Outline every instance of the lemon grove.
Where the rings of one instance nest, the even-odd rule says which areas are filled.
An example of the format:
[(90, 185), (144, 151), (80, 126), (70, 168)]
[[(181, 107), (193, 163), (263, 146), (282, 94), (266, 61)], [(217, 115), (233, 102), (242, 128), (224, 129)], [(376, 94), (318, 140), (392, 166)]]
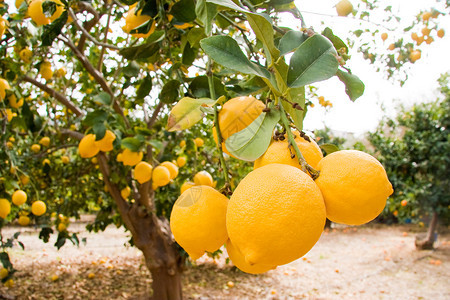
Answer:
[[(132, 1), (123, 2), (97, 1), (18, 1), (14, 8), (5, 3), (0, 7), (1, 50), (0, 91), (1, 134), (0, 169), (0, 208), (1, 226), (12, 223), (39, 228), (41, 240), (48, 242), (52, 234), (56, 234), (56, 248), (67, 243), (79, 244), (77, 233), (71, 231), (71, 218), (78, 219), (82, 213), (94, 213), (96, 218), (86, 229), (93, 231), (103, 230), (110, 224), (126, 227), (134, 244), (142, 253), (152, 276), (153, 297), (157, 299), (182, 299), (181, 275), (189, 255), (194, 259), (225, 246), (233, 263), (245, 272), (262, 273), (301, 257), (317, 242), (327, 218), (340, 223), (356, 225), (371, 221), (379, 214), (392, 190), (383, 168), (375, 158), (357, 151), (338, 151), (330, 145), (321, 149), (311, 136), (302, 131), (304, 116), (316, 101), (327, 109), (332, 107), (332, 100), (312, 94), (316, 82), (337, 78), (352, 102), (364, 93), (364, 83), (351, 70), (350, 49), (329, 27), (310, 29), (293, 1), (247, 1), (243, 4), (228, 0)], [(361, 13), (346, 0), (336, 6), (336, 17)], [(288, 11), (298, 22), (289, 28), (279, 25), (279, 18)], [(13, 267), (7, 258), (1, 262), (8, 271), (4, 283), (13, 278)]]

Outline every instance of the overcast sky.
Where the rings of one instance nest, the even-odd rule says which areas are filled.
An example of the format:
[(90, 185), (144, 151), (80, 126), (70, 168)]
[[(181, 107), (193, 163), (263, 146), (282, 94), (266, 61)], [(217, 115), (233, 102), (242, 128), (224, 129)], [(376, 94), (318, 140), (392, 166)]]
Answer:
[[(333, 107), (327, 111), (322, 108), (311, 109), (308, 113), (305, 120), (305, 130), (312, 130), (321, 128), (325, 125), (335, 130), (351, 132), (358, 134), (375, 129), (383, 114), (381, 105), (385, 106), (387, 114), (394, 115), (396, 106), (400, 103), (411, 106), (413, 102), (428, 101), (436, 99), (438, 85), (437, 80), (442, 73), (450, 71), (450, 18), (446, 16), (439, 16), (440, 27), (446, 29), (446, 35), (443, 39), (435, 38), (435, 42), (422, 48), (422, 58), (409, 68), (409, 81), (401, 88), (399, 83), (387, 80), (384, 72), (376, 72), (376, 68), (368, 63), (356, 50), (352, 50), (352, 57), (348, 65), (354, 74), (358, 75), (363, 81), (366, 87), (365, 94), (354, 103), (349, 100), (345, 93), (343, 84), (336, 78), (317, 84), (319, 88), (318, 94), (322, 95), (333, 103)], [(296, 0), (296, 5), (303, 13), (307, 26), (313, 26), (316, 31), (320, 31), (325, 27), (321, 22), (332, 28), (335, 34), (339, 36), (344, 40), (350, 36), (349, 29), (357, 29), (359, 22), (352, 17), (337, 17), (334, 5), (339, 1), (335, 0), (322, 0), (318, 1), (302, 0)], [(402, 18), (402, 24), (396, 31), (390, 31), (378, 26), (373, 26), (373, 30), (388, 31), (389, 39), (383, 43), (378, 34), (378, 44), (381, 49), (385, 49), (393, 42), (403, 34), (403, 28), (408, 26), (416, 15), (422, 10), (429, 10), (437, 2), (432, 0), (395, 0), (389, 1), (381, 0), (387, 5), (391, 5), (398, 16)], [(374, 16), (373, 21), (381, 22), (381, 17)], [(349, 0), (356, 6), (359, 0)], [(332, 16), (317, 15), (313, 13), (327, 14)], [(390, 24), (385, 24), (389, 28), (393, 28)], [(410, 32), (406, 35), (409, 40)]]

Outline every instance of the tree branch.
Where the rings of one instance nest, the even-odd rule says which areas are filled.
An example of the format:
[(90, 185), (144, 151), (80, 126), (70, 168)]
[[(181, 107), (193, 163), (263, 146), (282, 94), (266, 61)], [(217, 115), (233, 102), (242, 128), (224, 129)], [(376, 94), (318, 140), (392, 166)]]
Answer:
[[(96, 10), (88, 3), (83, 1), (79, 1), (78, 4), (79, 12), (83, 11), (87, 11), (93, 15), (93, 19), (84, 23), (83, 26), (86, 32), (89, 32), (92, 27), (100, 20), (100, 16)], [(78, 43), (78, 48), (81, 52), (84, 48), (87, 36), (83, 34), (83, 36), (82, 34)], [(74, 20), (76, 20), (75, 17)]]
[(122, 109), (117, 102), (113, 92), (109, 85), (106, 81), (102, 74), (94, 67), (83, 53), (73, 44), (71, 40), (65, 37), (57, 37), (62, 41), (72, 50), (75, 55), (85, 68), (94, 78), (100, 85), (104, 91), (110, 95), (113, 103), (113, 108), (118, 114), (122, 116), (127, 127), (130, 127), (128, 120), (125, 116)]
[(151, 129), (154, 124), (155, 123), (157, 118), (160, 111), (164, 105), (165, 104), (161, 101), (160, 101), (153, 112), (153, 113), (150, 119), (147, 124), (148, 129)]
[(68, 99), (62, 94), (49, 87), (49, 86), (42, 83), (26, 75), (22, 77), (22, 80), (30, 83), (34, 85), (44, 91), (64, 105), (79, 117), (84, 115), (84, 113)]
[[(100, 46), (104, 48), (109, 48), (115, 50), (119, 50), (120, 48), (114, 45), (109, 44), (102, 42), (101, 42), (96, 39), (80, 24), (79, 24), (75, 14), (71, 8), (69, 8), (68, 11), (69, 15), (73, 18), (73, 21), (76, 27), (80, 30), (81, 30), (84, 36), (95, 44), (95, 45)], [(79, 41), (78, 49), (80, 49), (81, 39), (80, 37), (80, 43)], [(83, 47), (84, 45), (85, 41), (84, 43), (83, 41)]]

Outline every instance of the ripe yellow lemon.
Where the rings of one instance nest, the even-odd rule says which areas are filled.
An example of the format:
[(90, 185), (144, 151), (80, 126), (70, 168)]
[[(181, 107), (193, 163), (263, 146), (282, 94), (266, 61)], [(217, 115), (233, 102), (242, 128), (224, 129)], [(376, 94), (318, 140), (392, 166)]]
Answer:
[(170, 179), (173, 179), (177, 177), (179, 172), (178, 168), (174, 163), (167, 161), (163, 162), (159, 165), (166, 167), (169, 170), (170, 174)]
[(44, 147), (48, 147), (50, 144), (50, 138), (48, 137), (44, 137), (40, 139), (39, 144), (43, 145)]
[(38, 201), (33, 202), (31, 209), (31, 212), (36, 216), (40, 216), (44, 214), (45, 214), (46, 210), (47, 210), (46, 205), (43, 201), (38, 200)]
[(226, 249), (229, 257), (233, 264), (242, 271), (247, 273), (254, 274), (258, 274), (263, 273), (276, 268), (276, 266), (274, 266), (255, 264), (251, 265), (246, 262), (244, 257), (233, 245), (229, 239), (226, 244)]
[(381, 39), (384, 41), (388, 38), (388, 34), (386, 33), (382, 33), (381, 35)]
[(100, 151), (104, 152), (108, 152), (113, 150), (113, 143), (116, 138), (115, 134), (111, 131), (110, 130), (106, 130), (106, 132), (104, 136), (101, 140), (97, 141), (96, 142), (97, 146), (99, 147)]
[(62, 156), (61, 159), (63, 164), (68, 164), (70, 162), (70, 158), (67, 156)]
[(188, 189), (196, 185), (195, 184), (195, 183), (187, 181), (188, 182), (183, 183), (180, 189), (180, 193), (182, 194), (183, 193)]
[(38, 26), (45, 25), (49, 24), (55, 20), (61, 15), (64, 10), (64, 6), (60, 0), (48, 0), (57, 4), (55, 12), (49, 17), (47, 17), (44, 13), (42, 6), (45, 1), (43, 0), (35, 0), (31, 1), (28, 7), (28, 14), (31, 18)]
[(30, 63), (33, 56), (33, 52), (29, 49), (28, 48), (24, 48), (19, 52), (19, 56), (24, 63)]
[(186, 164), (187, 160), (188, 159), (184, 156), (179, 156), (181, 157), (178, 157), (176, 161), (178, 166), (178, 167), (182, 167)]
[(194, 142), (197, 147), (202, 147), (204, 144), (204, 140), (201, 138), (198, 137), (194, 139)]
[[(251, 96), (246, 97), (239, 97), (228, 100), (223, 106), (218, 115), (219, 124), (221, 135), (223, 139), (222, 144), (222, 151), (230, 155), (232, 154), (226, 149), (225, 142), (230, 136), (248, 127), (262, 112), (265, 107), (264, 103)], [(214, 139), (218, 144), (218, 140), (215, 127), (213, 127), (213, 135)]]
[(40, 67), (39, 72), (39, 73), (41, 76), (43, 78), (48, 81), (49, 80), (52, 78), (53, 74), (53, 73), (50, 62), (43, 62)]
[(342, 0), (336, 4), (336, 10), (338, 15), (341, 16), (346, 16), (353, 12), (353, 7), (352, 3), (348, 0)]
[(319, 239), (325, 225), (326, 213), (324, 201), (319, 188), (309, 176), (297, 168), (283, 164), (270, 164), (250, 172), (238, 185), (230, 199), (227, 212), (227, 228), (230, 239), (234, 246), (243, 256), (248, 265), (262, 265), (273, 266), (286, 264), (301, 257), (309, 251)]
[(62, 223), (59, 223), (57, 227), (57, 230), (60, 232), (62, 232), (66, 230), (67, 228), (66, 224)]
[(9, 90), (10, 88), (9, 82), (2, 78), (0, 78), (0, 101), (3, 101), (5, 99), (6, 95), (6, 90)]
[(439, 38), (443, 38), (445, 34), (445, 30), (442, 28), (437, 31), (437, 35)]
[(170, 181), (171, 180), (170, 176), (170, 172), (168, 168), (164, 166), (160, 165), (154, 168), (152, 178), (154, 184), (159, 187), (161, 187), (167, 185)]
[(22, 190), (18, 190), (14, 192), (12, 196), (12, 201), (15, 205), (19, 206), (25, 203), (27, 199), (27, 194)]
[(127, 199), (130, 196), (131, 192), (131, 188), (128, 186), (127, 186), (121, 190), (121, 195), (123, 199)]
[(419, 59), (421, 58), (421, 51), (419, 50), (413, 50), (410, 54), (409, 59), (410, 57), (411, 62), (413, 62), (413, 63)]
[(67, 73), (65, 68), (64, 67), (57, 69), (55, 72), (55, 76), (59, 78), (64, 77), (66, 74)]
[[(254, 170), (265, 165), (273, 163), (278, 163), (290, 165), (301, 169), (301, 166), (296, 155), (295, 154), (295, 149), (289, 146), (287, 139), (281, 141), (272, 141), (265, 153), (259, 158), (254, 162)], [(320, 148), (317, 144), (313, 139), (309, 138), (310, 142), (301, 137), (296, 132), (295, 137), (296, 144), (297, 144), (302, 155), (306, 161), (311, 167), (316, 168), (319, 162), (323, 157), (323, 155)], [(295, 155), (294, 157), (291, 156)]]
[[(134, 152), (128, 149), (124, 149), (121, 156), (121, 161), (122, 161), (124, 165), (133, 166), (134, 166), (141, 161), (143, 157), (143, 153), (141, 152)], [(119, 155), (118, 158), (119, 160)]]
[[(136, 11), (136, 4), (134, 4), (130, 6), (127, 16), (125, 18), (125, 24), (126, 25), (121, 28), (127, 33), (129, 33), (133, 30), (148, 22), (152, 19), (150, 16), (146, 15), (141, 15), (142, 9), (137, 12)], [(145, 38), (151, 35), (155, 30), (156, 26), (156, 21), (151, 21), (153, 22), (151, 26), (151, 27), (147, 33), (133, 33), (132, 36), (138, 38)]]
[(17, 109), (23, 106), (24, 99), (17, 100), (17, 96), (16, 98), (15, 94), (13, 94), (8, 97), (8, 99), (11, 107), (12, 107)]
[(0, 269), (0, 279), (3, 279), (7, 277), (9, 273), (7, 269), (3, 267), (4, 268)]
[(182, 148), (186, 146), (186, 141), (184, 140), (182, 140), (179, 144), (180, 147)]
[(216, 251), (227, 241), (228, 237), (226, 226), (226, 215), (228, 198), (214, 189), (208, 186), (196, 186), (187, 190), (178, 198), (173, 207), (170, 218), (170, 226), (175, 239), (194, 260), (198, 259), (203, 255), (205, 251), (212, 252)]
[(197, 185), (205, 185), (213, 187), (214, 184), (212, 176), (206, 171), (199, 171), (194, 177), (194, 183)]
[(24, 226), (28, 226), (30, 222), (30, 218), (27, 216), (23, 216), (25, 215), (21, 216), (18, 219), (18, 221), (19, 225)]
[(384, 208), (387, 199), (393, 192), (392, 186), (381, 163), (369, 154), (355, 150), (342, 150), (330, 154), (319, 162), (318, 169), (320, 173), (316, 181), (324, 197), (327, 213), (327, 218), (334, 222), (352, 225), (358, 225), (366, 223), (372, 220), (379, 215)]
[(41, 150), (41, 146), (38, 144), (33, 144), (31, 147), (31, 151), (35, 153), (39, 152)]
[(152, 171), (153, 167), (149, 163), (140, 161), (135, 167), (134, 170), (134, 178), (141, 184), (142, 184), (151, 180), (152, 176)]
[(88, 134), (83, 137), (79, 144), (78, 149), (79, 153), (82, 158), (89, 158), (93, 157), (98, 154), (99, 150), (99, 149), (95, 141), (96, 138), (94, 134)]
[(11, 210), (11, 206), (10, 202), (6, 199), (0, 199), (0, 217), (4, 219), (7, 217)]

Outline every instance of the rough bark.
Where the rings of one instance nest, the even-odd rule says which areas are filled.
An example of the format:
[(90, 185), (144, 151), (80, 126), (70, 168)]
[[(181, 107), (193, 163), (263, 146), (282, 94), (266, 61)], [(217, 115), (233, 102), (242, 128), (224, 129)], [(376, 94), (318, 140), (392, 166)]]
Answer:
[(138, 201), (132, 204), (124, 200), (121, 196), (119, 188), (108, 180), (110, 173), (105, 155), (102, 153), (97, 156), (99, 160), (100, 169), (104, 176), (104, 179), (108, 189), (115, 201), (124, 223), (132, 235), (135, 246), (143, 252), (146, 264), (152, 275), (153, 300), (177, 300), (182, 299), (182, 285), (181, 280), (183, 260), (179, 253), (171, 233), (169, 223), (166, 218), (158, 218), (154, 212), (153, 207), (153, 200), (154, 194), (150, 192), (150, 184), (143, 184), (139, 190)]
[(438, 216), (437, 212), (433, 212), (432, 218), (429, 225), (427, 234), (425, 238), (426, 239), (423, 239), (419, 236), (416, 237), (415, 244), (417, 249), (420, 250), (426, 250), (433, 249), (433, 245), (435, 240), (435, 236), (434, 236), (436, 229), (438, 221)]

